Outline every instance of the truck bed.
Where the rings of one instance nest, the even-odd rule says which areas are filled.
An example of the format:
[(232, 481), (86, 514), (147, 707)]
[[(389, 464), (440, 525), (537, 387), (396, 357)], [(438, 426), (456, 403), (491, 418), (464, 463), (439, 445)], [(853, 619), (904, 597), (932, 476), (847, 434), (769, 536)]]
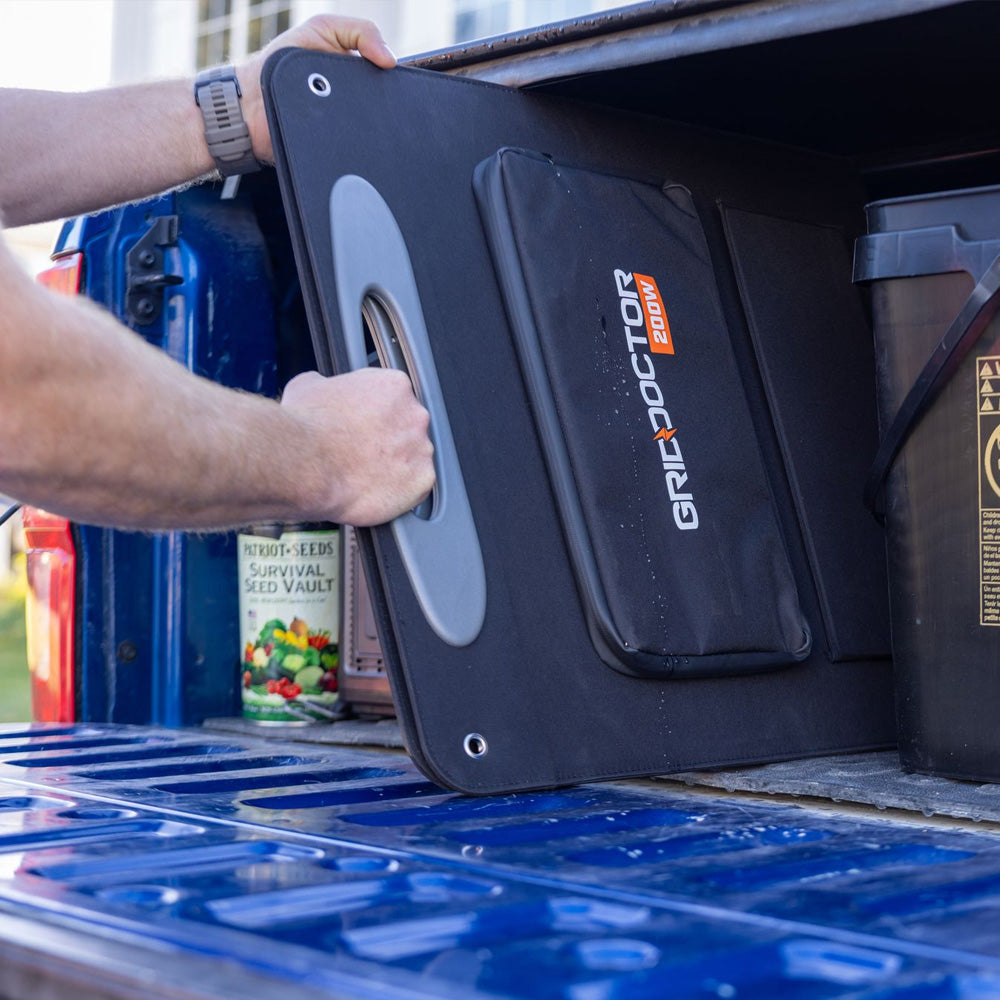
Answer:
[[(7, 726), (0, 730), (0, 997), (255, 998), (293, 991), (296, 997), (531, 997), (588, 1000), (621, 997), (985, 997), (1000, 994), (1000, 854), (998, 789), (899, 774), (891, 754), (875, 754), (508, 796), (472, 798), (446, 791), (425, 780), (397, 747), (392, 723), (357, 723), (281, 731), (275, 739), (233, 721), (192, 730), (93, 725)], [(391, 745), (335, 745), (329, 739)]]
[[(230, 718), (191, 728), (206, 717), (236, 710), (234, 547), (225, 537), (123, 535), (81, 525), (77, 529), (76, 707), (81, 724), (0, 726), (0, 999), (173, 1000), (508, 998), (643, 1000), (655, 998), (935, 1000), (1000, 997), (1000, 788), (903, 774), (892, 751), (491, 797), (468, 798), (437, 787), (413, 768), (392, 722), (262, 730)], [(668, 124), (826, 158), (857, 181), (857, 229), (865, 200), (996, 183), (1000, 151), (996, 114), (996, 4), (950, 0), (756, 0), (656, 0), (616, 12), (424, 57), (414, 64), (661, 120)], [(67, 229), (58, 249), (86, 253), (86, 293), (127, 321), (126, 254), (172, 217), (183, 220), (183, 238), (166, 256), (185, 280), (170, 303), (191, 342), (168, 341), (164, 324), (136, 328), (211, 379), (267, 394), (313, 361), (285, 220), (272, 176), (247, 180), (231, 203), (202, 188), (81, 221)], [(642, 740), (643, 731), (619, 704), (600, 702), (621, 721), (621, 741)]]

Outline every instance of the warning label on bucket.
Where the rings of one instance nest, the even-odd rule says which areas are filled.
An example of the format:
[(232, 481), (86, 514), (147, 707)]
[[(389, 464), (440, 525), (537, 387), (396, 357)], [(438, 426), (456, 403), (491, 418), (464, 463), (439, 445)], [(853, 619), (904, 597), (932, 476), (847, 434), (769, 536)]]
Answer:
[(980, 560), (981, 624), (1000, 626), (1000, 356), (977, 357), (977, 397), (979, 454), (980, 542)]

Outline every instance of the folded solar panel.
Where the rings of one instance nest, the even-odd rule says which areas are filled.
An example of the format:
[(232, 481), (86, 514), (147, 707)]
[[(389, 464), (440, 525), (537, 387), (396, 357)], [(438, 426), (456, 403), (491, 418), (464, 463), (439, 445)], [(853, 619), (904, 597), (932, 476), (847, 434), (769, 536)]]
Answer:
[(269, 61), (266, 82), (275, 155), (320, 367), (332, 374), (378, 361), (407, 370), (431, 414), (439, 484), (425, 507), (359, 536), (385, 661), (410, 753), (429, 777), (462, 791), (484, 793), (886, 745), (893, 733), (881, 539), (855, 496), (876, 443), (870, 334), (850, 277), (849, 244), (859, 192), (848, 168), (832, 160), (409, 68), (382, 73), (360, 60), (291, 49)]

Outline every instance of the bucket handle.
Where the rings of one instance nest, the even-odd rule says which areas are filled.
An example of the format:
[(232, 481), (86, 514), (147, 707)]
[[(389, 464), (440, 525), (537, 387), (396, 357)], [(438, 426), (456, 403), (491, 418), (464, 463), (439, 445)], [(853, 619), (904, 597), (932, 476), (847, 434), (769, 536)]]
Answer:
[(1000, 254), (985, 271), (910, 389), (883, 437), (865, 485), (863, 496), (865, 505), (880, 522), (884, 522), (883, 487), (894, 460), (935, 399), (954, 374), (965, 356), (1000, 309)]

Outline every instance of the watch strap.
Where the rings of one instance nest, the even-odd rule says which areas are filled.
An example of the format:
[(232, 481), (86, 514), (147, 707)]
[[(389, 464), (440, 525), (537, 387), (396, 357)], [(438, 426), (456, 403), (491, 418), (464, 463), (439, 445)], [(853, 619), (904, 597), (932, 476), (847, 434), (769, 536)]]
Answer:
[(221, 175), (226, 177), (259, 171), (260, 166), (253, 154), (249, 131), (242, 113), (240, 101), (242, 94), (234, 68), (230, 65), (203, 70), (197, 77), (194, 88), (195, 100), (201, 111), (204, 123), (206, 143)]

